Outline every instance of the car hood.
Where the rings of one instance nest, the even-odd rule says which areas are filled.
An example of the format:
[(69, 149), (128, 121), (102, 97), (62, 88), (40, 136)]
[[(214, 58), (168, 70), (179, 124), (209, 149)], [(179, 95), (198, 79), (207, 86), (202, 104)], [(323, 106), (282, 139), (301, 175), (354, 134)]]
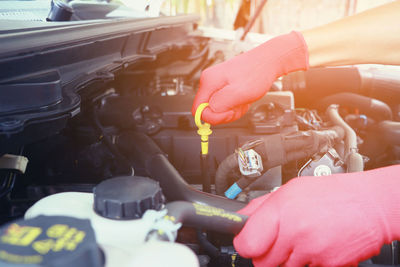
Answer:
[(199, 17), (195, 15), (181, 15), (183, 16), (134, 19), (95, 20), (71, 22), (3, 21), (0, 27), (0, 41), (2, 45), (0, 51), (0, 120), (0, 146), (7, 147), (15, 142), (31, 142), (40, 131), (43, 135), (43, 129), (47, 129), (48, 134), (59, 131), (69, 118), (79, 113), (82, 99), (91, 94), (82, 92), (82, 87), (89, 91), (91, 86), (99, 82), (103, 83), (112, 80), (115, 72), (138, 62), (155, 60), (159, 53), (187, 45), (188, 36), (192, 35)]

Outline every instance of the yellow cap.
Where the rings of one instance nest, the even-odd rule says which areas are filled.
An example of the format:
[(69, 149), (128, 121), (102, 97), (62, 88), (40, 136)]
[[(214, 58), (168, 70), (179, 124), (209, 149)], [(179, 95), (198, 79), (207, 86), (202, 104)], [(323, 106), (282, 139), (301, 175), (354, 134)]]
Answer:
[(203, 103), (198, 106), (198, 107), (195, 114), (195, 122), (196, 126), (200, 129), (196, 132), (201, 136), (201, 150), (203, 155), (209, 154), (208, 153), (208, 137), (212, 132), (210, 128), (210, 124), (206, 123), (202, 123), (201, 119), (201, 115), (204, 110), (209, 104), (207, 103)]

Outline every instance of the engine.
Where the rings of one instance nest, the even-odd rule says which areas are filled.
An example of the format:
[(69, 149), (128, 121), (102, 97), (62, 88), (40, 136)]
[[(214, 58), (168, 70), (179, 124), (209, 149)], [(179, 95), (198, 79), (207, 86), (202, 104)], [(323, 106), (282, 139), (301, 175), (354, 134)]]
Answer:
[[(30, 227), (45, 219), (39, 216), (70, 216), (77, 219), (64, 223), (77, 231), (60, 248), (61, 252), (80, 243), (79, 236), (86, 232), (92, 243), (95, 235), (107, 258), (113, 260), (135, 254), (133, 262), (139, 266), (144, 262), (138, 255), (142, 253), (149, 259), (152, 251), (162, 254), (166, 262), (181, 257), (181, 266), (191, 266), (193, 251), (201, 266), (251, 266), (251, 262), (240, 257), (233, 248), (232, 237), (241, 227), (237, 224), (243, 220), (234, 213), (252, 199), (275, 190), (292, 179), (299, 179), (303, 176), (323, 176), (335, 173), (355, 172), (399, 163), (400, 155), (399, 116), (400, 78), (378, 71), (363, 71), (357, 68), (317, 69), (289, 75), (278, 80), (267, 94), (252, 105), (248, 113), (238, 121), (213, 127), (207, 157), (201, 157), (200, 138), (190, 110), (197, 88), (201, 70), (224, 59), (224, 53), (217, 49), (213, 54), (207, 40), (199, 38), (191, 48), (159, 54), (156, 61), (143, 62), (118, 70), (112, 79), (88, 85), (78, 91), (82, 101), (80, 113), (68, 121), (61, 131), (35, 142), (22, 146), (2, 157), (2, 176), (0, 220), (4, 223), (23, 217)], [(398, 262), (398, 246), (395, 241), (391, 246), (384, 247), (382, 255), (364, 264)], [(62, 223), (57, 218), (43, 228), (43, 232), (52, 233), (56, 241), (66, 237), (67, 230), (50, 228)], [(154, 239), (176, 242), (175, 247), (144, 242)], [(97, 256), (99, 250), (85, 243), (86, 253)], [(94, 232), (85, 224), (74, 220), (91, 220)], [(171, 222), (160, 226), (160, 220), (168, 215)], [(42, 251), (49, 251), (55, 247), (38, 244)], [(29, 164), (21, 167), (28, 158)], [(132, 252), (139, 247), (141, 252)], [(156, 210), (153, 214), (145, 210)]]

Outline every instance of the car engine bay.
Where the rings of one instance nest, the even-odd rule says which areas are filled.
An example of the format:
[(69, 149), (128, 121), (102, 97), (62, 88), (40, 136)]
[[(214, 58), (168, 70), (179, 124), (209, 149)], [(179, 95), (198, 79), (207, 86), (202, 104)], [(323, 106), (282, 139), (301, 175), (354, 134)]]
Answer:
[[(84, 66), (93, 66), (104, 46), (94, 41), (84, 49), (87, 54), (84, 65), (64, 64), (65, 70), (38, 70), (26, 78), (21, 73), (34, 66), (34, 57), (49, 56), (36, 53), (30, 62), (20, 54), (20, 61), (1, 60), (4, 71), (0, 91), (0, 222), (3, 230), (16, 219), (21, 227), (30, 220), (30, 228), (41, 224), (55, 243), (66, 237), (62, 234), (50, 236), (50, 227), (66, 224), (86, 233), (87, 238), (96, 239), (101, 252), (78, 240), (79, 232), (74, 233), (74, 244), (71, 239), (57, 250), (56, 244), (33, 247), (42, 257), (58, 252), (75, 254), (67, 245), (88, 249), (92, 259), (81, 266), (141, 266), (145, 261), (149, 265), (182, 266), (252, 266), (251, 261), (240, 257), (233, 248), (232, 239), (245, 219), (235, 213), (254, 198), (271, 192), (293, 179), (299, 179), (303, 176), (321, 176), (339, 173), (362, 171), (400, 163), (400, 71), (382, 67), (361, 68), (356, 66), (314, 69), (290, 74), (279, 79), (265, 96), (253, 104), (245, 116), (235, 122), (211, 127), (208, 157), (201, 157), (200, 140), (191, 109), (202, 70), (229, 58), (229, 42), (207, 38), (192, 32), (192, 22), (172, 28), (154, 28), (145, 33), (130, 33), (125, 42), (124, 60), (109, 60), (115, 65), (89, 71)], [(397, 265), (399, 261), (399, 248), (397, 241), (382, 248), (382, 253), (359, 266)], [(0, 259), (17, 263), (32, 263), (35, 259), (14, 256), (23, 252), (9, 248), (25, 239), (21, 237), (16, 241), (9, 241), (9, 247), (0, 246)], [(25, 85), (30, 90), (43, 89), (35, 96), (20, 97), (17, 85)], [(105, 45), (119, 48), (122, 36), (104, 36)], [(64, 255), (65, 262), (56, 266), (70, 266), (76, 262)], [(74, 221), (70, 217), (92, 222), (94, 234), (87, 224)], [(12, 74), (14, 63), (22, 68), (20, 75)], [(160, 226), (164, 216), (169, 216), (171, 223)], [(46, 220), (44, 216), (54, 216), (54, 223), (45, 224)], [(77, 51), (70, 50), (64, 57), (72, 57)], [(59, 84), (54, 82), (72, 76)], [(56, 87), (64, 88), (56, 95)], [(171, 241), (151, 243), (151, 240)], [(177, 243), (186, 248), (174, 247)], [(136, 47), (142, 48), (140, 56)], [(56, 110), (64, 110), (53, 116)]]

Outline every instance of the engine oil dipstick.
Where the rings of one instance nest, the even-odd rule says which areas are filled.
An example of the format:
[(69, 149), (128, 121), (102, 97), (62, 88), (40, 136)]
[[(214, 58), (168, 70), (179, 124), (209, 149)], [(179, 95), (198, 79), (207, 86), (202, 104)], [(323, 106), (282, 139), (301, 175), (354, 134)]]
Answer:
[(211, 193), (211, 179), (209, 171), (209, 160), (208, 155), (209, 149), (208, 151), (209, 145), (208, 147), (209, 136), (212, 132), (210, 128), (210, 124), (206, 123), (202, 123), (201, 119), (201, 115), (204, 110), (209, 104), (207, 103), (203, 103), (198, 106), (195, 115), (195, 123), (198, 128), (197, 132), (201, 138), (201, 152), (200, 159), (203, 190), (205, 192)]
[(201, 119), (201, 115), (204, 110), (209, 104), (207, 103), (203, 103), (198, 106), (198, 107), (195, 114), (195, 123), (198, 128), (198, 129), (197, 133), (200, 135), (201, 139), (201, 151), (202, 155), (208, 155), (208, 145), (209, 135), (211, 135), (212, 131), (210, 128), (210, 124), (208, 123), (202, 123)]

